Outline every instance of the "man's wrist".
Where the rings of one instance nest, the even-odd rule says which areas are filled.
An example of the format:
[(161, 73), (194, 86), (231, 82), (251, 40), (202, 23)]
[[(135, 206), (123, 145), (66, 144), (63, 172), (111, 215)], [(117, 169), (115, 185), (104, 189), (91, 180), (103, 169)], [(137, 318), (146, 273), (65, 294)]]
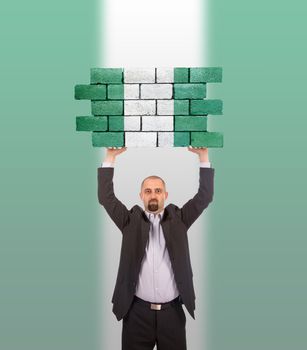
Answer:
[(209, 162), (209, 157), (207, 156), (199, 156), (199, 161), (202, 162)]
[(104, 162), (109, 163), (115, 163), (115, 157), (106, 157), (104, 160)]

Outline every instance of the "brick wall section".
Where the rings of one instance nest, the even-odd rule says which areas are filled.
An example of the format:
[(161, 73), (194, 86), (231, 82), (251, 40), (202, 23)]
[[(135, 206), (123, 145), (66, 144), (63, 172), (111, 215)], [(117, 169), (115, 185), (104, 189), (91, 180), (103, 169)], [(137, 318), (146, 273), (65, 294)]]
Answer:
[(76, 131), (92, 131), (92, 146), (97, 147), (164, 147), (168, 146), (183, 147), (191, 145), (197, 147), (223, 147), (223, 133), (207, 131), (207, 121), (208, 115), (221, 115), (223, 108), (222, 101), (217, 99), (207, 99), (207, 83), (220, 83), (222, 79), (222, 67), (180, 67), (176, 68), (91, 68), (90, 84), (75, 85), (75, 99), (90, 100), (92, 116), (76, 116)]

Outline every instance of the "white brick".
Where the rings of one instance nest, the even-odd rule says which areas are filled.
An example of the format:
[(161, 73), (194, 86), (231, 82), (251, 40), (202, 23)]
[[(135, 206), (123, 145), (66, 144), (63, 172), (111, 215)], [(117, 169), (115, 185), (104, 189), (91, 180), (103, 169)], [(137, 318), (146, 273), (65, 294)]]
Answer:
[(158, 147), (166, 147), (168, 146), (173, 147), (174, 145), (174, 132), (158, 132)]
[(139, 84), (124, 84), (124, 98), (127, 99), (139, 99)]
[(171, 84), (141, 84), (141, 99), (171, 99), (173, 94), (173, 85)]
[(128, 147), (156, 147), (157, 141), (157, 133), (155, 132), (125, 132), (125, 146)]
[(145, 116), (147, 117), (142, 117), (142, 131), (172, 131), (174, 130), (173, 123), (173, 117), (165, 116)]
[(166, 68), (160, 67), (162, 68), (157, 68), (157, 83), (173, 83), (174, 81), (174, 68)]
[(127, 131), (139, 131), (141, 130), (140, 117), (141, 116), (127, 116), (129, 117), (124, 117), (124, 130)]
[(124, 71), (124, 83), (154, 83), (155, 81), (155, 68), (125, 68)]
[(157, 103), (157, 114), (160, 115), (174, 115), (174, 100), (158, 100)]
[(132, 101), (134, 100), (127, 100), (129, 101), (124, 101), (124, 115), (155, 115), (156, 113), (156, 102), (153, 100), (138, 100)]

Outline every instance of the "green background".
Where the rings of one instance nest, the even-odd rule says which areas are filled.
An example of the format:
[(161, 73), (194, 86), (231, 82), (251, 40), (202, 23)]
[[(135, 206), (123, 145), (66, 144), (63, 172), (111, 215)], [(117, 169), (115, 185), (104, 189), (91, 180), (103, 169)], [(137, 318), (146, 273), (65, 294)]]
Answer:
[(1, 53), (0, 79), (1, 83), (1, 128), (0, 147), (1, 151), (0, 228), (1, 235), (0, 254), (0, 348), (4, 350), (71, 350), (98, 349), (101, 324), (97, 321), (99, 316), (98, 279), (98, 212), (96, 189), (96, 165), (97, 152), (90, 147), (90, 134), (75, 132), (75, 116), (89, 113), (89, 101), (74, 101), (74, 85), (81, 82), (89, 83), (89, 68), (98, 65), (98, 38), (97, 3), (93, 1), (31, 1), (7, 2), (1, 5), (0, 23)]
[(209, 282), (208, 349), (213, 350), (295, 349), (302, 350), (307, 348), (306, 297), (307, 293), (306, 270), (306, 248), (307, 244), (306, 203), (307, 188), (306, 137), (307, 122), (305, 104), (307, 72), (306, 67), (307, 58), (306, 31), (307, 5), (302, 1), (279, 2), (275, 1), (229, 1), (215, 0), (210, 2), (209, 64), (223, 66), (224, 72), (223, 84), (213, 90), (215, 95), (220, 94), (224, 101), (224, 117), (211, 119), (211, 128), (224, 131), (225, 137), (224, 150), (211, 152), (216, 172), (215, 200), (211, 208), (211, 224), (208, 232), (209, 242)]
[[(89, 133), (75, 133), (75, 115), (89, 114), (89, 103), (73, 100), (73, 85), (89, 82), (89, 68), (100, 64), (97, 10), (97, 2), (43, 2), (32, 0), (24, 3), (3, 3), (0, 17), (1, 57), (1, 115), (0, 254), (0, 348), (6, 350), (59, 350), (98, 349), (103, 328), (99, 314), (99, 216), (96, 192), (96, 170), (100, 150), (91, 149)], [(305, 107), (306, 81), (306, 6), (303, 1), (282, 2), (261, 0), (257, 2), (211, 0), (209, 4), (209, 53), (209, 65), (224, 67), (223, 85), (210, 86), (209, 94), (224, 100), (224, 116), (210, 117), (209, 130), (225, 132), (224, 150), (210, 150), (211, 160), (216, 170), (215, 198), (210, 209), (209, 243), (208, 350), (306, 349), (306, 242), (306, 132), (307, 124)]]

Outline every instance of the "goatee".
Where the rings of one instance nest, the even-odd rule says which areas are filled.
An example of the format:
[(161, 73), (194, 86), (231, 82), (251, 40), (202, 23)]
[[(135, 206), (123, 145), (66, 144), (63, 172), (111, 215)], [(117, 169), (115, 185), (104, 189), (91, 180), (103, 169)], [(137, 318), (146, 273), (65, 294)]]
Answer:
[(158, 203), (155, 201), (148, 204), (148, 210), (154, 212), (158, 210)]

